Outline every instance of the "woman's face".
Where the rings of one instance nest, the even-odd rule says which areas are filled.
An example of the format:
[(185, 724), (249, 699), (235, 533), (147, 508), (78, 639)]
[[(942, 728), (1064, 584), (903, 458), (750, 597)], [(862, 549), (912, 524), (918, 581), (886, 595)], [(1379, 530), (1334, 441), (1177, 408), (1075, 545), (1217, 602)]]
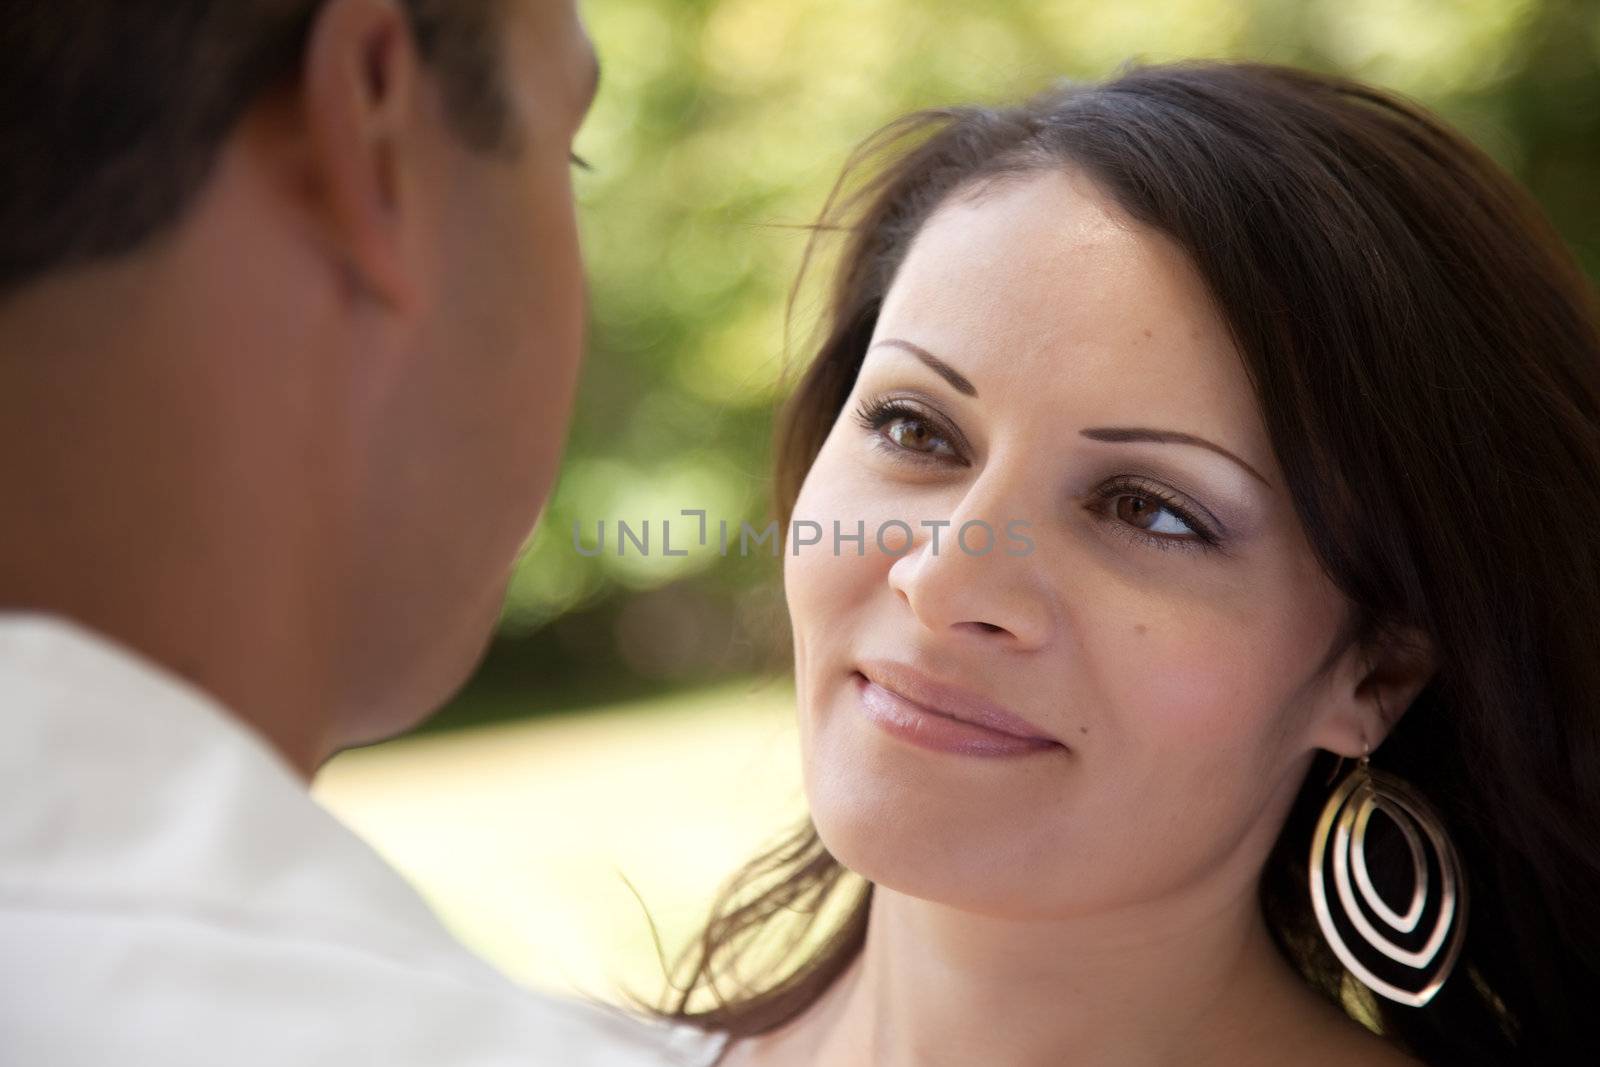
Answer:
[[(1227, 870), (1257, 876), (1316, 747), (1339, 746), (1355, 678), (1339, 664), (1324, 671), (1347, 607), (1315, 562), (1296, 521), (1243, 368), (1197, 273), (1174, 243), (1131, 222), (1081, 174), (1048, 171), (953, 198), (921, 230), (892, 286), (853, 392), (810, 471), (796, 505), (784, 579), (794, 628), (804, 777), (814, 820), (825, 845), (846, 866), (888, 888), (990, 914), (1057, 917), (1159, 897)], [(965, 718), (1006, 710), (1047, 740), (1030, 743), (920, 711), (894, 693)], [(947, 690), (913, 691), (917, 679), (966, 691), (966, 704)], [(956, 374), (956, 385), (919, 353), (930, 355)]]

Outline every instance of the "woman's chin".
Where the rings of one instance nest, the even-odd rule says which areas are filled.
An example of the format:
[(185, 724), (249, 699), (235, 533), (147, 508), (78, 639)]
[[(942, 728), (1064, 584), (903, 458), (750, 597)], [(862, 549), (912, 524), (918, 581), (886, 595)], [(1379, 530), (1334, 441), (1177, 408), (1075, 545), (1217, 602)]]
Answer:
[(872, 785), (836, 777), (812, 792), (811, 819), (825, 848), (846, 868), (868, 881), (901, 894), (981, 914), (1015, 917), (1039, 911), (1040, 888), (1036, 870), (1017, 862), (1018, 843), (979, 834), (940, 816), (938, 810), (881, 783)]
[(1051, 753), (997, 758), (924, 748), (884, 728), (858, 707), (854, 690), (844, 685), (819, 709), (813, 707), (803, 737), (804, 783), (812, 821), (824, 846), (846, 868), (875, 884), (911, 896), (989, 915), (1037, 914), (1054, 895), (1044, 890), (1053, 872), (1040, 870), (1041, 857), (1058, 853), (1048, 819), (1040, 818), (1049, 796), (1062, 788)]
[(885, 839), (883, 832), (872, 834), (871, 828), (826, 826), (817, 820), (818, 834), (826, 848), (843, 866), (880, 889), (974, 915), (1013, 920), (1051, 918), (1039, 886), (1014, 877), (980, 859), (964, 858), (952, 863), (943, 847), (932, 849)]

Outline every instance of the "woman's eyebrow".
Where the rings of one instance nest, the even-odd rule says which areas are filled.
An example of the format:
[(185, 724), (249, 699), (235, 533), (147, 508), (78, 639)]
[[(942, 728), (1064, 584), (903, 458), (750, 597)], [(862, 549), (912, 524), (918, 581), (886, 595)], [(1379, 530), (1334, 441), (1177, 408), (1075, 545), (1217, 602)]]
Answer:
[[(1149, 442), (1186, 444), (1206, 448), (1231, 460), (1270, 489), (1273, 485), (1251, 465), (1229, 450), (1204, 438), (1183, 432), (1139, 427), (1105, 427), (1080, 430), (1082, 436), (1098, 441), (1115, 443), (1145, 441)], [(908, 352), (937, 373), (959, 392), (970, 397), (977, 398), (977, 390), (968, 379), (946, 363), (920, 346), (903, 339), (890, 337), (876, 341), (868, 348), (891, 347)]]
[(918, 345), (902, 339), (894, 338), (885, 338), (876, 342), (868, 348), (887, 347), (897, 348), (912, 354), (937, 373), (959, 392), (975, 399), (978, 395), (976, 388), (968, 379), (946, 363)]
[(1232, 452), (1219, 445), (1204, 438), (1182, 432), (1138, 427), (1106, 427), (1083, 429), (1080, 435), (1094, 440), (1113, 443), (1142, 441), (1186, 444), (1205, 448), (1224, 456), (1237, 464), (1271, 489), (1272, 484), (1249, 464)]

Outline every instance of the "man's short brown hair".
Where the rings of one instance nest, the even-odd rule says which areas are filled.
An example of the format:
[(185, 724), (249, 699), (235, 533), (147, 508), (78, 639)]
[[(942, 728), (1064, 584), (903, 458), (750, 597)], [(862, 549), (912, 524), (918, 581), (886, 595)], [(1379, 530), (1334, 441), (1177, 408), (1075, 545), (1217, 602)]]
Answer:
[[(18, 0), (0, 16), (0, 296), (54, 270), (133, 250), (177, 221), (209, 173), (221, 143), (258, 95), (298, 71), (308, 32), (323, 0)], [(482, 151), (510, 150), (515, 140), (514, 121), (502, 83), (498, 37), (501, 0), (404, 0), (422, 57), (440, 77), (452, 122), (465, 142)]]

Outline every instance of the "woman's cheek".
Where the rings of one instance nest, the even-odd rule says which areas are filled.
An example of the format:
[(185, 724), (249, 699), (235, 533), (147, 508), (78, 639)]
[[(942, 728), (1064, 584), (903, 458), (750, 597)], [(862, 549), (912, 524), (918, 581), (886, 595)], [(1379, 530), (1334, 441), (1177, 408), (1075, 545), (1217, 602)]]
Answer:
[[(915, 514), (916, 502), (861, 466), (840, 460), (824, 449), (797, 499), (785, 552), (785, 581), (795, 625), (821, 626), (833, 621), (844, 622), (868, 604), (875, 591), (886, 589), (887, 573), (897, 557), (910, 549), (904, 529), (895, 520), (914, 528), (923, 516)], [(821, 611), (836, 617), (832, 621), (817, 617)]]
[(873, 565), (872, 546), (867, 544), (868, 555), (857, 556), (854, 542), (843, 541), (835, 552), (833, 521), (840, 521), (842, 534), (854, 533), (855, 518), (841, 514), (839, 501), (825, 498), (803, 501), (805, 509), (796, 508), (787, 541), (781, 548), (784, 553), (785, 584), (794, 626), (815, 630), (831, 626), (858, 605), (871, 577), (867, 570)]
[(871, 557), (857, 558), (848, 542), (840, 555), (833, 552), (833, 520), (853, 528), (850, 507), (854, 495), (842, 478), (834, 477), (824, 450), (804, 484), (795, 505), (790, 525), (779, 548), (782, 553), (785, 595), (794, 636), (796, 681), (801, 744), (809, 760), (815, 726), (830, 693), (818, 690), (842, 667), (872, 583)]
[(1116, 703), (1114, 721), (1131, 743), (1151, 753), (1164, 753), (1176, 760), (1173, 767), (1197, 767), (1196, 756), (1215, 753), (1219, 763), (1235, 759), (1265, 727), (1262, 686), (1266, 665), (1252, 656), (1249, 644), (1219, 624), (1195, 617), (1181, 623), (1135, 622), (1124, 627), (1125, 635), (1104, 658), (1099, 673), (1110, 681), (1109, 695)]

